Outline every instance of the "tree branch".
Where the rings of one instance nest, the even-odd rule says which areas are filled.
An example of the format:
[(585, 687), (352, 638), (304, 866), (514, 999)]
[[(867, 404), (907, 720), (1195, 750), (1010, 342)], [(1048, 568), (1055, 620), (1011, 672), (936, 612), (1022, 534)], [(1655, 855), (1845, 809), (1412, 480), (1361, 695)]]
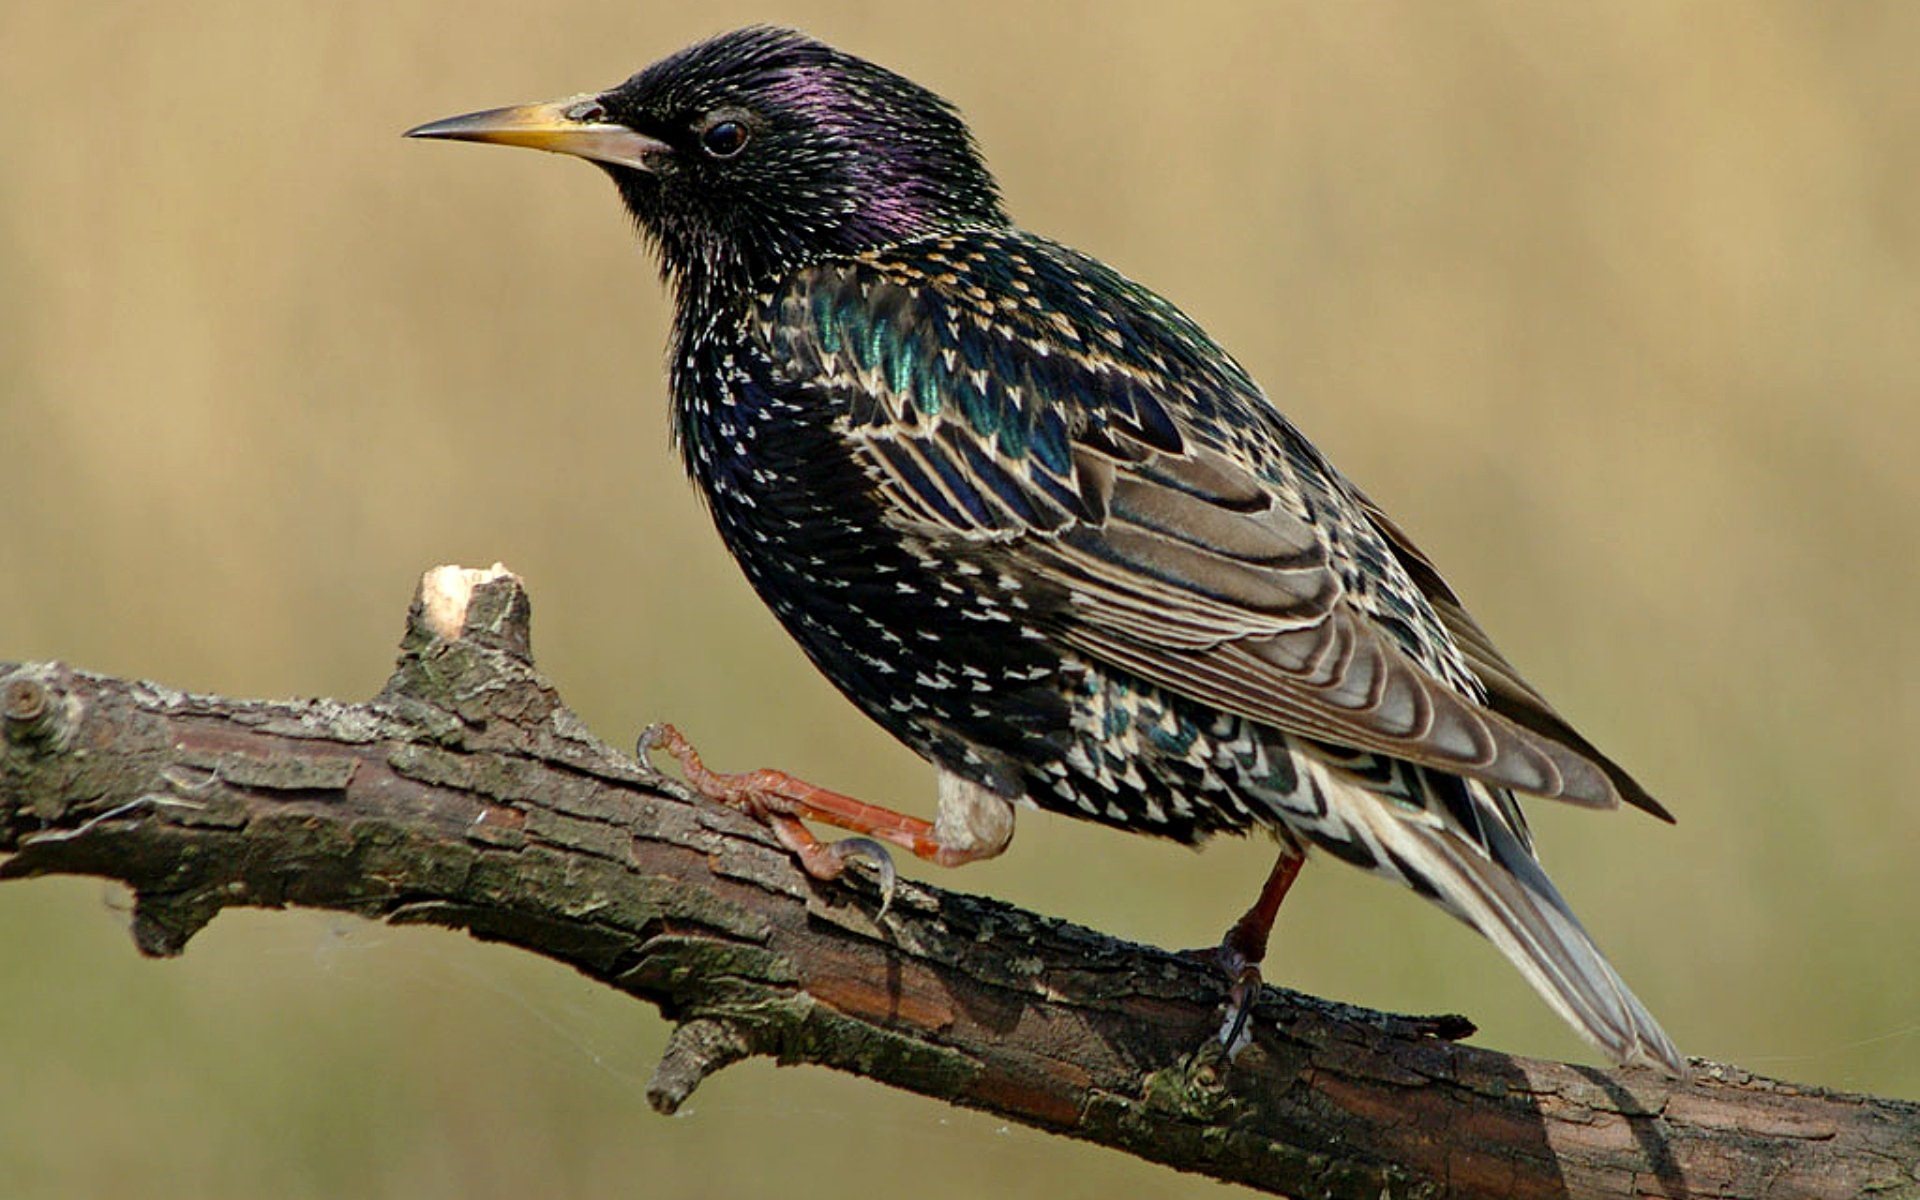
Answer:
[(656, 1006), (677, 1025), (648, 1091), (655, 1108), (672, 1112), (706, 1076), (748, 1055), (823, 1065), (1189, 1170), (1281, 1193), (1333, 1197), (1920, 1197), (1920, 1105), (1800, 1087), (1705, 1063), (1689, 1082), (1509, 1057), (1445, 1040), (1471, 1030), (1461, 1019), (1396, 1017), (1269, 989), (1258, 1005), (1255, 1043), (1229, 1065), (1211, 1050), (1223, 988), (1214, 968), (986, 900), (905, 883), (883, 920), (869, 879), (813, 884), (754, 822), (700, 802), (595, 739), (531, 665), (527, 595), (511, 574), (442, 568), (423, 579), (392, 680), (370, 704), (272, 703), (190, 695), (50, 664), (0, 664), (0, 879), (76, 873), (125, 881), (135, 892), (133, 935), (142, 953), (171, 956), (224, 907), (298, 905), (456, 928), (542, 954)]

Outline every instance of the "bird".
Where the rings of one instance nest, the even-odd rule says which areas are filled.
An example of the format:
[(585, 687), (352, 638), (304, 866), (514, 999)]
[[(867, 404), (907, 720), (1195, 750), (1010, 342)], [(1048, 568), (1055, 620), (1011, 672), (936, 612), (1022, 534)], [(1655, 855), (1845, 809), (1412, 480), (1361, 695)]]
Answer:
[[(529, 147), (589, 160), (611, 177), (675, 300), (668, 365), (672, 439), (732, 558), (813, 664), (859, 709), (937, 769), (932, 821), (840, 795), (775, 770), (720, 774), (671, 725), (652, 729), (641, 745), (670, 752), (693, 790), (756, 816), (820, 880), (872, 859), (893, 882), (889, 845), (946, 867), (994, 857), (1009, 845), (1018, 808), (1037, 808), (1180, 843), (1265, 831), (1279, 847), (1270, 877), (1215, 953), (1233, 983), (1221, 1039), (1239, 1044), (1278, 908), (1309, 853), (1323, 853), (1404, 885), (1484, 935), (1572, 1028), (1612, 1061), (1683, 1075), (1686, 1061), (1590, 938), (1540, 864), (1517, 795), (1673, 817), (1635, 779), (1577, 732), (1505, 659), (1425, 553), (1290, 421), (1241, 365), (1178, 307), (1094, 258), (1015, 225), (971, 131), (954, 105), (901, 75), (794, 30), (755, 25), (687, 46), (608, 90), (454, 117), (409, 129), (408, 136)], [(824, 841), (807, 824), (838, 826), (856, 836)]]

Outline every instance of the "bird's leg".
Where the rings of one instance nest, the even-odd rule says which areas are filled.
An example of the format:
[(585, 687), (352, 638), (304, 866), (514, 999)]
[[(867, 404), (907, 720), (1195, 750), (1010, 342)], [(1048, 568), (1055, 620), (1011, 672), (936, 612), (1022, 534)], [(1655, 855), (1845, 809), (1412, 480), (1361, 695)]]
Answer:
[[(867, 858), (881, 869), (884, 908), (893, 891), (895, 870), (882, 842), (897, 846), (940, 866), (956, 866), (997, 854), (1005, 845), (1006, 837), (995, 843), (951, 835), (936, 824), (812, 785), (778, 770), (762, 770), (733, 774), (710, 771), (689, 741), (672, 725), (654, 725), (641, 737), (639, 748), (642, 760), (651, 749), (662, 749), (677, 761), (691, 790), (707, 799), (736, 808), (765, 823), (814, 879), (836, 879), (853, 858)], [(820, 840), (804, 827), (802, 820), (816, 821), (864, 835), (828, 843)]]
[(1252, 1009), (1262, 983), (1259, 967), (1267, 952), (1270, 932), (1281, 904), (1306, 860), (1298, 847), (1283, 843), (1274, 865), (1256, 900), (1228, 931), (1214, 955), (1231, 980), (1227, 1013), (1220, 1030), (1220, 1040), (1231, 1056), (1243, 1046)]

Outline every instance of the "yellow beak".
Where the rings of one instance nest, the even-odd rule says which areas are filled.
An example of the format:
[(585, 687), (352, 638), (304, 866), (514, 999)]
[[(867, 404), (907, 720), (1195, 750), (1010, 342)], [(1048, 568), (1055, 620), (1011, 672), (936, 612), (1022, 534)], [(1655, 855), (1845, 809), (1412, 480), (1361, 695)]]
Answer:
[(669, 150), (667, 144), (605, 119), (605, 110), (591, 94), (553, 102), (485, 110), (424, 124), (408, 130), (404, 136), (471, 141), (533, 148), (646, 171), (653, 170), (651, 159)]

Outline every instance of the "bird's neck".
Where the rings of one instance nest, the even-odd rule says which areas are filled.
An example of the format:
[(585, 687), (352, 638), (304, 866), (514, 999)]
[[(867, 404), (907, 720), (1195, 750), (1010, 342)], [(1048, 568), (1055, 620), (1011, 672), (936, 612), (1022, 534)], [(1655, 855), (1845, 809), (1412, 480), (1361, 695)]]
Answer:
[(709, 501), (714, 493), (718, 431), (714, 426), (713, 400), (728, 388), (728, 347), (734, 343), (731, 333), (739, 327), (754, 291), (745, 276), (725, 280), (716, 275), (697, 272), (668, 276), (675, 296), (675, 315), (670, 347), (671, 438), (687, 471)]
[(783, 275), (790, 269), (776, 256), (747, 253), (725, 243), (697, 237), (677, 239), (667, 232), (660, 234), (662, 275), (675, 297), (678, 329), (686, 329), (738, 308), (745, 299)]

